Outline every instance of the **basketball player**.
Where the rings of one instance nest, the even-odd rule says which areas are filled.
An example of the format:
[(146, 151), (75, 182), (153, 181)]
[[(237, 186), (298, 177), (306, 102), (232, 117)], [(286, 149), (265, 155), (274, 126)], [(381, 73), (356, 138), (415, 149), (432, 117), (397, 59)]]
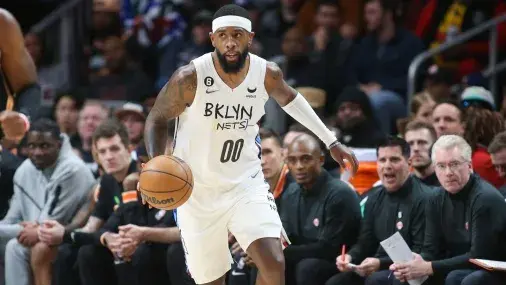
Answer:
[(35, 64), (26, 49), (24, 43), (23, 35), (20, 27), (16, 20), (7, 10), (0, 8), (0, 111), (0, 121), (5, 138), (17, 140), (21, 138), (29, 126), (28, 118), (35, 119), (37, 110), (40, 106), (41, 92), (40, 87), (37, 83), (37, 76)]
[(231, 266), (232, 259), (228, 246), (228, 230), (232, 233), (240, 245), (252, 258), (259, 270), (257, 284), (284, 285), (284, 258), (280, 240), (282, 227), (269, 186), (264, 179), (261, 167), (259, 130), (257, 123), (264, 114), (264, 104), (271, 95), (288, 114), (314, 132), (328, 147), (332, 155), (344, 168), (344, 159), (350, 162), (355, 173), (358, 164), (352, 152), (338, 142), (317, 116), (302, 95), (287, 85), (278, 66), (248, 52), (254, 35), (251, 30), (252, 24), (245, 9), (232, 3), (221, 8), (214, 15), (210, 37), (215, 50), (194, 60), (189, 64), (178, 69), (159, 94), (146, 122), (145, 139), (148, 154), (151, 158), (165, 153), (169, 122), (175, 119), (175, 127), (173, 155), (182, 159), (191, 167), (194, 177), (193, 193), (187, 202), (177, 209), (177, 221), (185, 248), (187, 266), (191, 275), (198, 284), (223, 284), (224, 276)]

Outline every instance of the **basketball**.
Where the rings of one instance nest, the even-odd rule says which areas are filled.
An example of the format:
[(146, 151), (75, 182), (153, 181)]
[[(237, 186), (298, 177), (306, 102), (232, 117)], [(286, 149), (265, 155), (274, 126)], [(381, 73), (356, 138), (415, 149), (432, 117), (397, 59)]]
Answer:
[(142, 169), (139, 180), (139, 190), (144, 200), (152, 207), (164, 210), (172, 210), (184, 204), (189, 198), (192, 192), (193, 186), (193, 175), (189, 166), (182, 160), (174, 156), (160, 155), (147, 162)]

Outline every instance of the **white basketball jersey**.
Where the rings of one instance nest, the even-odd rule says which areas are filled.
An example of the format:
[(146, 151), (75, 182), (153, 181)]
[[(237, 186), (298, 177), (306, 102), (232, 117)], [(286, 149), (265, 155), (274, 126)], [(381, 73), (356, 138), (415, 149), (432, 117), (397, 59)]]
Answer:
[(249, 54), (250, 61), (249, 70), (243, 82), (237, 87), (233, 89), (224, 83), (218, 74), (214, 66), (211, 53), (208, 53), (192, 61), (196, 69), (198, 83), (194, 101), (177, 119), (174, 140), (174, 155), (188, 163), (192, 170), (196, 187), (214, 188), (220, 191), (227, 191), (248, 180), (263, 181), (263, 174), (261, 170), (259, 128), (257, 124), (265, 112), (264, 105), (268, 98), (264, 85), (266, 69), (266, 61), (255, 55)]

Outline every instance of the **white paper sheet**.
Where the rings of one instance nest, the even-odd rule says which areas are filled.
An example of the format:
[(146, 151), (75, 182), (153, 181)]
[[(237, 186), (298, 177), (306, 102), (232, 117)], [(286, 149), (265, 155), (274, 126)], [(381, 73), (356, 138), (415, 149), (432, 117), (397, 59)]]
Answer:
[[(411, 250), (399, 232), (397, 232), (380, 243), (383, 248), (388, 255), (392, 260), (393, 262), (398, 263), (404, 263), (413, 260), (413, 255)], [(409, 285), (421, 285), (428, 277), (423, 278), (414, 280), (408, 280)]]

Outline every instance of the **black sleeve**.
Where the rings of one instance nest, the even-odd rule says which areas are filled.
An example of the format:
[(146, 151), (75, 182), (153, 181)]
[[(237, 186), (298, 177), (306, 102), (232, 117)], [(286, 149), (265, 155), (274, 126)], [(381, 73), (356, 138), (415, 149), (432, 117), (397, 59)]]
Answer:
[(20, 112), (24, 114), (29, 117), (32, 122), (38, 118), (39, 114), (38, 110), (40, 109), (41, 99), (41, 87), (37, 84), (32, 84), (27, 86), (18, 92), (16, 96), (15, 110)]
[(442, 246), (442, 230), (440, 224), (441, 206), (439, 202), (440, 198), (440, 195), (435, 194), (430, 196), (425, 207), (425, 213), (426, 217), (425, 222), (425, 227), (424, 243), (421, 255), (424, 259), (428, 261), (432, 261), (438, 258), (440, 250)]
[(97, 200), (91, 216), (98, 218), (104, 221), (106, 221), (113, 212), (114, 205), (113, 196), (111, 192), (112, 190), (107, 188), (109, 184), (108, 181), (109, 179), (107, 175), (104, 175), (100, 182), (100, 187), (98, 196), (98, 200)]
[(422, 251), (424, 240), (426, 219), (425, 218), (425, 210), (427, 198), (424, 194), (423, 196), (419, 197), (418, 200), (414, 206), (411, 213), (411, 223), (410, 232), (412, 244), (411, 247), (412, 251), (416, 253), (421, 253)]
[[(471, 258), (480, 258), (489, 259), (496, 256), (495, 251), (499, 249), (500, 241), (498, 241), (498, 232), (494, 229), (499, 225), (494, 225), (494, 221), (497, 220), (497, 216), (503, 217), (504, 213), (500, 207), (505, 207), (504, 202), (498, 195), (489, 195), (489, 193), (480, 193), (476, 199), (472, 206), (470, 229), (472, 233), (471, 238), (471, 247), (470, 252), (450, 258), (433, 262), (432, 265), (434, 272), (448, 272), (457, 269), (473, 268), (469, 260)], [(504, 220), (499, 218), (503, 223)]]
[(119, 226), (123, 225), (123, 211), (125, 207), (125, 206), (129, 206), (126, 204), (122, 204), (117, 210), (112, 213), (105, 223), (96, 233), (95, 237), (98, 244), (102, 244), (100, 242), (100, 238), (104, 233), (108, 232), (117, 233), (119, 230)]
[(375, 216), (374, 209), (376, 205), (377, 201), (377, 196), (378, 191), (367, 197), (368, 199), (364, 207), (364, 216), (362, 220), (360, 234), (357, 242), (348, 253), (352, 258), (352, 262), (357, 264), (366, 258), (370, 256), (374, 255), (378, 248), (379, 242), (374, 232), (374, 222)]
[(105, 232), (118, 232), (118, 228), (121, 224), (122, 218), (122, 211), (120, 211), (121, 207), (116, 211), (115, 211), (101, 228), (97, 232), (91, 233), (81, 232), (77, 231), (73, 231), (73, 236), (74, 234), (73, 240), (71, 236), (71, 231), (67, 231), (64, 233), (63, 240), (64, 243), (71, 243), (75, 245), (81, 246), (90, 244), (101, 245), (100, 238)]
[(63, 242), (66, 243), (70, 243), (75, 245), (80, 246), (91, 244), (95, 244), (96, 242), (95, 235), (94, 233), (90, 233), (75, 231), (73, 231), (74, 238), (72, 240), (71, 236), (71, 232), (70, 231), (66, 231), (63, 238)]
[(320, 233), (319, 240), (313, 243), (301, 245), (290, 245), (284, 251), (285, 259), (292, 264), (306, 258), (312, 258), (331, 259), (336, 257), (341, 246), (358, 234), (360, 222), (360, 211), (358, 198), (352, 190), (347, 188), (338, 190), (325, 206), (325, 223)]

